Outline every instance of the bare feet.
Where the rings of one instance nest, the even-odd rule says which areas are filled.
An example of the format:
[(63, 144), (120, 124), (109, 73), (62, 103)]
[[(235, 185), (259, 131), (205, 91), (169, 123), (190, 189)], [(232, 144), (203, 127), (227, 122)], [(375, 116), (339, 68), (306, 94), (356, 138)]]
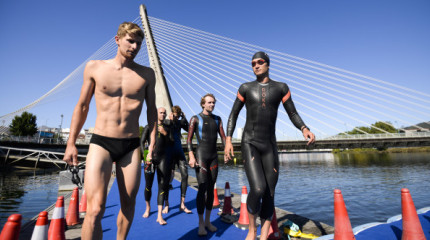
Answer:
[(213, 232), (217, 231), (217, 227), (216, 227), (209, 222), (210, 223), (206, 223), (205, 226), (209, 231)]
[(167, 223), (163, 218), (159, 216), (156, 221), (157, 222), (161, 225), (166, 225)]
[(166, 205), (162, 211), (163, 214), (167, 214), (169, 211), (169, 207), (167, 204), (167, 207)]
[(182, 206), (181, 208), (180, 206), (180, 211), (182, 211), (188, 214), (192, 213), (193, 212), (185, 207), (187, 206)]
[(142, 217), (144, 218), (148, 218), (150, 213), (150, 208), (146, 208), (145, 212)]
[(198, 235), (199, 236), (206, 236), (207, 234), (207, 232), (205, 228), (204, 224), (199, 224)]

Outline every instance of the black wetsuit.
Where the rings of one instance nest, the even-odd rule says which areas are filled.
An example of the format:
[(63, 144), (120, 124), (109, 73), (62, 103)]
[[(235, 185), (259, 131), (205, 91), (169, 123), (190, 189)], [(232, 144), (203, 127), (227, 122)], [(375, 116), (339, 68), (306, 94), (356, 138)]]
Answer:
[[(158, 196), (157, 201), (158, 205), (163, 205), (164, 201), (168, 199), (169, 187), (169, 183), (171, 175), (171, 160), (169, 148), (172, 142), (170, 136), (168, 127), (163, 125), (164, 129), (168, 134), (165, 136), (158, 131), (158, 126), (157, 124), (156, 139), (151, 161), (154, 166), (157, 172), (158, 190)], [(145, 180), (146, 184), (144, 193), (146, 202), (150, 200), (153, 191), (151, 191), (154, 178), (155, 172), (145, 171)], [(141, 139), (140, 143), (142, 154), (145, 147), (146, 142), (150, 143), (150, 132), (147, 125), (145, 127)]]
[(285, 83), (269, 80), (269, 82), (264, 84), (255, 81), (242, 84), (239, 89), (228, 121), (227, 132), (227, 136), (232, 136), (236, 123), (238, 115), (243, 106), (246, 105), (247, 113), (246, 122), (242, 138), (242, 155), (250, 188), (247, 200), (248, 211), (252, 214), (260, 213), (261, 219), (271, 219), (274, 208), (274, 195), (279, 173), (279, 163), (277, 145), (276, 141), (275, 128), (279, 104), (282, 103), (292, 122), (298, 129), (302, 129), (305, 125), (296, 110), (290, 94), (289, 88)]
[[(217, 134), (220, 135), (223, 143), (225, 146), (225, 136), (220, 117), (212, 114), (210, 115), (205, 115), (202, 113), (196, 115), (191, 118), (190, 123), (187, 141), (188, 151), (196, 153), (195, 157), (198, 165), (195, 169), (198, 182), (198, 191), (196, 200), (197, 210), (198, 214), (203, 214), (205, 206), (207, 210), (211, 210), (213, 206), (214, 194), (213, 188), (217, 178), (218, 172)], [(195, 133), (197, 141), (197, 150), (193, 151), (192, 140)]]
[(186, 118), (182, 118), (181, 120), (173, 121), (169, 119), (165, 119), (165, 123), (170, 129), (170, 133), (173, 139), (173, 146), (171, 146), (171, 165), (172, 163), (171, 169), (174, 169), (177, 164), (181, 174), (181, 197), (185, 197), (188, 183), (188, 171), (187, 164), (181, 141), (181, 128), (188, 132), (188, 123)]

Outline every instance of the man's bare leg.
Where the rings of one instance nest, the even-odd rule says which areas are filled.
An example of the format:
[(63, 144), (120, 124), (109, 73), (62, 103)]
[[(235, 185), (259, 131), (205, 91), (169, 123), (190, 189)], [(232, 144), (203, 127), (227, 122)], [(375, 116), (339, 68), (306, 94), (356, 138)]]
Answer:
[(117, 233), (117, 239), (126, 239), (134, 217), (136, 197), (139, 188), (141, 175), (140, 160), (140, 150), (136, 148), (133, 152), (128, 154), (121, 159), (117, 164), (117, 179), (120, 196), (121, 208), (118, 214), (117, 223), (118, 230)]
[(207, 210), (206, 208), (205, 217), (205, 226), (209, 231), (213, 232), (217, 231), (217, 228), (213, 225), (212, 224), (210, 221), (211, 210)]
[(101, 222), (105, 209), (105, 205), (107, 194), (107, 189), (112, 170), (112, 161), (107, 150), (95, 144), (90, 144), (89, 151), (87, 155), (85, 174), (85, 190), (87, 198), (87, 211), (82, 228), (81, 237), (83, 240), (92, 239), (102, 239), (103, 237)]
[(158, 205), (158, 214), (156, 222), (157, 222), (161, 225), (165, 225), (168, 223), (163, 219), (162, 214), (162, 210), (163, 206), (162, 205)]
[(142, 217), (144, 218), (148, 218), (149, 217), (150, 209), (150, 202), (148, 201), (146, 201), (146, 209)]
[(245, 240), (255, 240), (257, 236), (256, 220), (256, 216), (251, 214), (248, 211), (249, 221), (249, 230), (247, 236)]
[(271, 222), (270, 220), (265, 220), (264, 223), (262, 223), (261, 231), (260, 240), (266, 240), (268, 236), (270, 230)]

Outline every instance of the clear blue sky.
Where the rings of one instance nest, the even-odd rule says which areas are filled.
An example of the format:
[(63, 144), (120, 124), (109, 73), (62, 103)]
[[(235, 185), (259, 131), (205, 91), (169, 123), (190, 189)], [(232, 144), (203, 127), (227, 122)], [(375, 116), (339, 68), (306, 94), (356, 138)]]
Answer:
[[(0, 1), (0, 81), (2, 90), (0, 96), (0, 116), (14, 111), (32, 102), (50, 90), (113, 36), (121, 22), (134, 20), (139, 14), (139, 4), (144, 3), (147, 7), (150, 16), (253, 44), (334, 66), (425, 92), (430, 94), (430, 1), (426, 0), (415, 1), (379, 0), (346, 1), (342, 0), (286, 1), (227, 0), (207, 1), (188, 0), (110, 1), (79, 1), (37, 1), (21, 0), (19, 1)], [(60, 122), (60, 115), (64, 114), (63, 128), (69, 126), (73, 109), (65, 108), (52, 102), (48, 105), (51, 110), (40, 113), (35, 109), (40, 125), (45, 124), (57, 127)], [(92, 114), (83, 127), (87, 128), (94, 125), (95, 120)]]

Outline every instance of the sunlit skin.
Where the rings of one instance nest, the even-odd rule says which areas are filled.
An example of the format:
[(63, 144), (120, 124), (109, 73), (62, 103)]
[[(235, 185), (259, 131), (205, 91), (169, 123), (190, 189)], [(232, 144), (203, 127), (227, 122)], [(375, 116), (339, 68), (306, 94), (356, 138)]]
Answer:
[[(143, 38), (128, 34), (122, 37), (114, 37), (118, 47), (116, 56), (112, 59), (106, 60), (94, 60), (87, 63), (84, 73), (82, 89), (78, 102), (74, 110), (70, 129), (70, 135), (63, 160), (70, 165), (77, 165), (77, 150), (75, 144), (76, 138), (86, 119), (91, 99), (95, 98), (97, 114), (94, 133), (102, 136), (116, 138), (139, 138), (139, 119), (144, 101), (147, 105), (147, 120), (152, 129), (151, 136), (155, 136), (155, 126), (157, 114), (155, 103), (155, 76), (153, 70), (135, 63), (134, 59), (140, 49)], [(85, 190), (87, 197), (87, 211), (82, 228), (82, 239), (103, 239), (101, 222), (105, 209), (108, 184), (111, 176), (112, 166), (112, 160), (108, 150), (96, 144), (90, 144), (86, 160), (85, 183)], [(116, 170), (121, 206), (117, 220), (117, 239), (126, 239), (129, 230), (134, 216), (135, 200), (139, 187), (141, 173), (140, 168), (140, 149), (136, 148), (117, 161)], [(154, 144), (150, 144), (148, 154), (151, 158)]]
[[(261, 83), (268, 83), (270, 80), (269, 76), (269, 72), (270, 66), (264, 59), (260, 58), (252, 59), (251, 65), (257, 81)], [(249, 220), (249, 230), (247, 235), (246, 240), (253, 240), (257, 238), (256, 216), (248, 212)], [(234, 157), (234, 151), (233, 146), (231, 140), (231, 136), (226, 136), (226, 143), (224, 151), (225, 153), (224, 158), (225, 164)], [(260, 239), (263, 240), (267, 239), (270, 228), (271, 220), (266, 220), (262, 223)], [(315, 142), (315, 138), (314, 134), (308, 130), (305, 126), (302, 130), (303, 135), (306, 140), (308, 140), (307, 145), (309, 145)]]

